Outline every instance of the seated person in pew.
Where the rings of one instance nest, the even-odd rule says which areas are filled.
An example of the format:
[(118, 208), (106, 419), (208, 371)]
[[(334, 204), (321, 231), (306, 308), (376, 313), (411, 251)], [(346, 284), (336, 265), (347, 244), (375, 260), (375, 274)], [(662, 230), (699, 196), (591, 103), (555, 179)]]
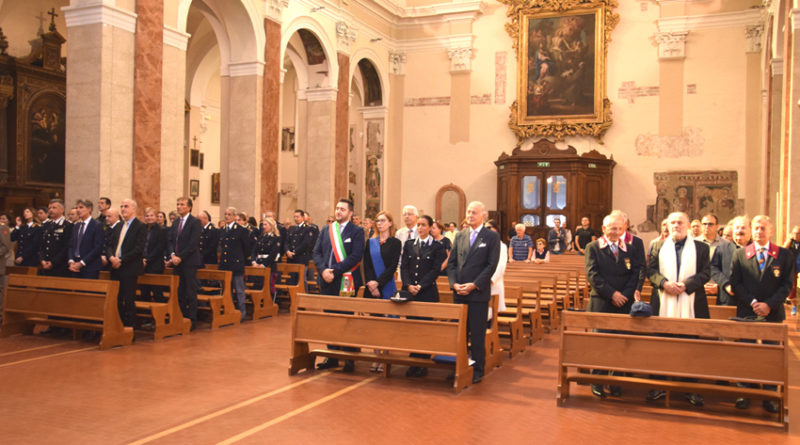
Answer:
[(533, 252), (532, 261), (537, 264), (548, 263), (550, 262), (550, 256), (549, 251), (546, 246), (546, 242), (543, 237), (536, 240), (536, 248)]
[[(395, 235), (392, 215), (386, 211), (382, 211), (375, 216), (375, 230), (372, 237), (366, 242), (363, 263), (363, 267), (365, 282), (364, 298), (371, 298), (390, 299), (397, 291), (394, 274), (397, 269), (400, 258), (402, 247), (401, 241)], [(383, 365), (376, 362), (372, 364), (371, 372), (383, 372)]]
[(250, 243), (250, 233), (248, 229), (238, 224), (236, 220), (237, 213), (235, 208), (229, 207), (225, 210), (224, 216), (226, 224), (222, 231), (220, 238), (220, 247), (221, 253), (220, 257), (219, 270), (228, 270), (232, 272), (231, 289), (237, 309), (241, 312), (241, 320), (244, 321), (246, 316), (244, 270), (247, 258), (250, 254), (251, 250)]
[[(144, 210), (144, 219), (146, 226), (145, 244), (142, 259), (145, 274), (162, 274), (165, 269), (164, 261), (167, 251), (167, 230), (157, 222), (156, 209), (149, 207)], [(144, 285), (140, 286), (141, 294), (141, 299), (144, 301), (159, 302), (163, 301), (163, 290), (158, 286), (154, 286)]]
[[(402, 288), (413, 296), (414, 301), (433, 302), (440, 302), (436, 280), (441, 269), (441, 265), (447, 256), (442, 244), (435, 242), (430, 234), (430, 228), (434, 221), (429, 215), (421, 215), (417, 221), (417, 239), (407, 239), (403, 248), (403, 258), (401, 262), (401, 268)], [(406, 373), (406, 377), (423, 377), (427, 375), (427, 368), (411, 366)], [(427, 354), (412, 354), (411, 357), (430, 358)]]
[[(664, 241), (658, 241), (653, 244), (648, 267), (648, 276), (653, 288), (651, 303), (654, 315), (675, 318), (710, 318), (704, 284), (710, 279), (710, 259), (708, 246), (704, 242), (695, 240), (688, 236), (689, 230), (689, 216), (682, 212), (673, 212), (668, 217), (669, 236)], [(686, 397), (690, 404), (697, 407), (703, 406), (704, 402), (701, 395), (687, 392)], [(648, 392), (647, 401), (659, 400), (665, 396), (665, 391), (652, 389)]]
[[(270, 268), (273, 277), (270, 281), (271, 287), (270, 292), (273, 296), (275, 291), (275, 286), (275, 264), (280, 260), (281, 250), (281, 242), (280, 233), (273, 218), (264, 217), (261, 223), (261, 234), (251, 253), (251, 263), (253, 267)], [(263, 277), (253, 277), (252, 280), (256, 288), (263, 288)]]
[[(737, 317), (754, 318), (760, 321), (780, 323), (785, 319), (784, 301), (789, 294), (793, 283), (792, 277), (795, 271), (795, 259), (789, 250), (771, 242), (773, 226), (769, 216), (757, 215), (751, 222), (752, 243), (734, 252), (731, 270), (731, 283), (737, 304)], [(772, 400), (764, 400), (762, 407), (768, 412), (777, 414), (778, 408)], [(738, 398), (735, 406), (740, 409), (748, 409), (751, 400), (745, 398)], [(764, 389), (778, 389), (773, 386), (764, 386)], [(749, 386), (747, 383), (740, 386)]]
[[(630, 312), (638, 282), (640, 268), (645, 266), (632, 260), (630, 248), (620, 237), (624, 232), (625, 221), (623, 216), (616, 214), (611, 214), (604, 217), (602, 228), (603, 236), (595, 241), (592, 241), (585, 246), (585, 257), (586, 277), (591, 289), (589, 307), (590, 312), (626, 314)], [(605, 399), (606, 393), (603, 385), (592, 384), (591, 389), (594, 396)], [(619, 386), (609, 386), (609, 395), (617, 397), (621, 395), (621, 390)], [(604, 374), (609, 371), (592, 370), (592, 374)]]

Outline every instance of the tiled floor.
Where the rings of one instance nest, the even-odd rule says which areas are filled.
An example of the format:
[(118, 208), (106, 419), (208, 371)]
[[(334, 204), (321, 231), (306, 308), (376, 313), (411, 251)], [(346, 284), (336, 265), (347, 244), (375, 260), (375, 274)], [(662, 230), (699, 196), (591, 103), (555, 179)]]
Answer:
[(396, 367), (388, 380), (369, 373), (367, 363), (357, 364), (356, 373), (320, 372), (288, 377), (289, 316), (283, 313), (278, 317), (212, 331), (201, 329), (184, 338), (179, 336), (155, 343), (145, 337), (129, 347), (100, 352), (93, 343), (41, 336), (17, 336), (0, 340), (0, 444), (89, 444), (140, 443), (187, 444), (245, 443), (437, 443), (606, 444), (679, 443), (695, 439), (704, 443), (769, 444), (800, 443), (800, 415), (798, 362), (800, 337), (793, 335), (790, 370), (790, 432), (757, 423), (765, 416), (756, 402), (745, 417), (726, 415), (735, 410), (729, 400), (706, 398), (706, 407), (698, 410), (679, 400), (670, 410), (643, 402), (644, 391), (627, 392), (621, 399), (601, 401), (592, 398), (587, 387), (573, 387), (572, 396), (563, 407), (556, 407), (557, 335), (553, 334), (487, 376), (483, 382), (454, 396), (442, 370), (434, 370), (426, 379), (405, 379), (403, 367)]

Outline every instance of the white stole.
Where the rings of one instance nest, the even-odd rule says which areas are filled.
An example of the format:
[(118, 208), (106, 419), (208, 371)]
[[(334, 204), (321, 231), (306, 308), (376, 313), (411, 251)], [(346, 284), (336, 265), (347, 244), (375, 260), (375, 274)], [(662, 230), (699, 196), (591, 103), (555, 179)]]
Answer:
[[(677, 271), (677, 262), (675, 244), (671, 237), (666, 238), (659, 252), (659, 272), (669, 281), (680, 282), (696, 274), (696, 250), (694, 242), (691, 236), (687, 236), (681, 255), (681, 269)], [(659, 316), (675, 318), (695, 318), (694, 309), (695, 293), (689, 294), (684, 292), (679, 295), (672, 295), (663, 290), (660, 293), (660, 303)]]

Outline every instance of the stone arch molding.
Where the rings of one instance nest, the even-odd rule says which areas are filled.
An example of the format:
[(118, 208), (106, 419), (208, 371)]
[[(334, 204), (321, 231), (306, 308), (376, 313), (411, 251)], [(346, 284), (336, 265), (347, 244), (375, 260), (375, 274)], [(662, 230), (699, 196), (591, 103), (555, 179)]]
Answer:
[(281, 53), (280, 66), (283, 67), (284, 61), (290, 38), (299, 30), (305, 29), (313, 33), (322, 46), (328, 65), (329, 73), (326, 79), (326, 85), (321, 86), (326, 88), (335, 87), (334, 83), (338, 77), (339, 66), (338, 61), (333, 43), (325, 29), (320, 23), (311, 17), (302, 16), (294, 19), (289, 25), (285, 27), (281, 37)]
[[(466, 213), (466, 195), (462, 188), (452, 183), (449, 184), (442, 186), (437, 192), (435, 200), (435, 216), (437, 220), (441, 221), (442, 215), (442, 200), (445, 193), (449, 191), (453, 191), (457, 193), (459, 198), (459, 214), (462, 219)], [(460, 224), (461, 219), (460, 219), (455, 223)]]
[(220, 47), (221, 69), (221, 75), (244, 75), (263, 74), (265, 39), (265, 33), (258, 10), (253, 4), (253, 0), (180, 0), (178, 7), (178, 31), (186, 32), (189, 10), (193, 3), (204, 13), (211, 24), (217, 36), (217, 41)]
[(389, 83), (387, 73), (384, 64), (382, 64), (378, 61), (382, 60), (374, 50), (370, 48), (360, 48), (354, 52), (350, 59), (351, 60), (349, 78), (352, 80), (358, 67), (358, 62), (363, 59), (367, 59), (375, 68), (378, 74), (381, 83), (382, 103), (384, 107), (388, 104), (389, 92)]

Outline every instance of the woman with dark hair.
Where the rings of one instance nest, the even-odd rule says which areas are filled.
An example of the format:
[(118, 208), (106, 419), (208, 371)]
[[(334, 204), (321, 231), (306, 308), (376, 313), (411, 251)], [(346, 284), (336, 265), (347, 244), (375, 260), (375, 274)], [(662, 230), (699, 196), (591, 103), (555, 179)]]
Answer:
[(446, 268), (449, 258), (450, 252), (452, 248), (452, 243), (450, 239), (445, 236), (446, 231), (446, 227), (440, 222), (435, 220), (431, 226), (431, 236), (433, 236), (435, 242), (441, 243), (445, 250), (447, 255), (444, 261), (443, 261), (439, 275), (443, 276), (447, 276)]
[(15, 259), (15, 264), (22, 266), (36, 267), (39, 263), (38, 256), (42, 238), (42, 227), (36, 219), (34, 210), (31, 208), (25, 208), (23, 212), (23, 221), (15, 231), (11, 233), (11, 240), (18, 242)]
[[(430, 229), (433, 224), (433, 219), (427, 215), (421, 215), (417, 222), (417, 238), (407, 240), (403, 248), (403, 257), (401, 263), (402, 288), (413, 296), (414, 301), (431, 302), (439, 302), (439, 295), (436, 281), (441, 269), (442, 263), (447, 257), (444, 247), (441, 243), (435, 242), (430, 234)], [(406, 372), (406, 377), (423, 377), (427, 375), (427, 368), (412, 366)], [(417, 354), (411, 354), (412, 357), (429, 358), (429, 355)]]
[(164, 211), (158, 211), (156, 215), (156, 220), (157, 224), (164, 228), (166, 228), (167, 217)]
[[(254, 246), (251, 256), (252, 262), (252, 267), (271, 268), (271, 276), (274, 278), (270, 280), (270, 291), (274, 296), (275, 290), (275, 264), (280, 260), (280, 234), (276, 223), (273, 218), (263, 218), (261, 225), (261, 234)], [(262, 277), (254, 277), (250, 279), (254, 284), (256, 288), (262, 288), (263, 284)]]
[[(395, 231), (391, 214), (386, 211), (380, 211), (375, 218), (375, 233), (366, 243), (363, 258), (363, 268), (365, 283), (364, 297), (369, 298), (389, 299), (397, 292), (394, 274), (397, 269), (401, 253), (401, 241), (393, 236)], [(377, 363), (372, 363), (371, 372), (383, 372), (383, 365)]]
[[(157, 214), (155, 209), (147, 207), (144, 211), (144, 221), (146, 225), (146, 232), (145, 243), (142, 258), (144, 266), (144, 273), (149, 274), (160, 274), (164, 272), (165, 266), (165, 259), (167, 255), (167, 230), (157, 222)], [(146, 301), (161, 301), (163, 293), (159, 286), (140, 286), (142, 299)]]

